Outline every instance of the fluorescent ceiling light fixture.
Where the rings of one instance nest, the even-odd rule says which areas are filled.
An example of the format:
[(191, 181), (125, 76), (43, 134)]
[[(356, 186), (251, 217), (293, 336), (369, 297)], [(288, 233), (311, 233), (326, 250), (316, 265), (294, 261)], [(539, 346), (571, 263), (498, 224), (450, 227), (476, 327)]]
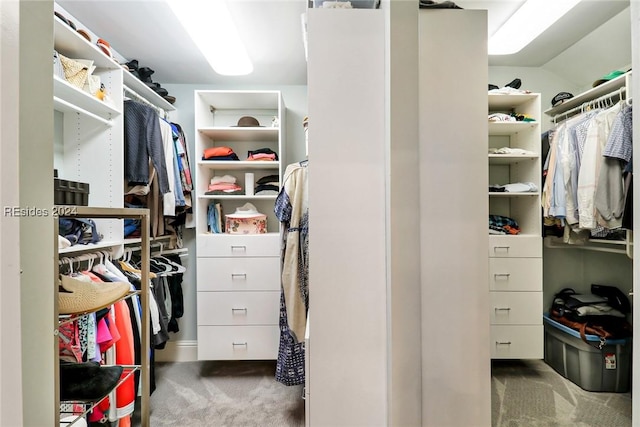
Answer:
[(528, 0), (489, 38), (488, 49), (489, 55), (505, 55), (517, 53), (580, 2), (580, 0)]
[(238, 31), (232, 19), (225, 0), (167, 0), (168, 4), (183, 26), (205, 57), (211, 66), (220, 75), (247, 75), (253, 71), (253, 65), (240, 38)]

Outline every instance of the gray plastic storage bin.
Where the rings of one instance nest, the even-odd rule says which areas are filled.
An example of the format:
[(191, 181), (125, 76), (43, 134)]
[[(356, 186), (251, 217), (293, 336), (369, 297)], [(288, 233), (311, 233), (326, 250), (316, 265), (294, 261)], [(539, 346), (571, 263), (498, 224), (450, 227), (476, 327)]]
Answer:
[[(608, 340), (601, 350), (584, 342), (578, 332), (557, 322), (545, 315), (544, 320), (544, 328), (545, 344), (544, 359), (546, 363), (563, 376), (587, 391), (602, 392), (628, 392), (630, 388), (631, 339)], [(587, 341), (596, 345), (600, 342), (599, 336), (587, 335)]]

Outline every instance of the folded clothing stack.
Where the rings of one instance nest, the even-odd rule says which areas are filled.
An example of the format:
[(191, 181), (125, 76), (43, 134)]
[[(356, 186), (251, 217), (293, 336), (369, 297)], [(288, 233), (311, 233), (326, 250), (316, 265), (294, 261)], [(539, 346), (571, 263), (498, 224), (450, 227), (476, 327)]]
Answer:
[(278, 175), (268, 175), (256, 181), (255, 194), (264, 195), (278, 195), (280, 188), (280, 183)]
[(244, 194), (243, 189), (236, 183), (237, 179), (230, 175), (226, 175), (222, 176), (214, 176), (211, 180), (205, 195), (223, 195)]
[(203, 155), (202, 160), (213, 160), (217, 161), (234, 160), (239, 160), (237, 154), (229, 147), (223, 146), (218, 147), (210, 147), (203, 150)]

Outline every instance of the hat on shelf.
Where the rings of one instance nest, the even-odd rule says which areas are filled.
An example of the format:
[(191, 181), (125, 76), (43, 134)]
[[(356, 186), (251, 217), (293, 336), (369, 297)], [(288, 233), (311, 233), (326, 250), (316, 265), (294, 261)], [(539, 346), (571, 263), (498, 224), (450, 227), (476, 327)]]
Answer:
[(113, 58), (110, 43), (105, 40), (101, 38), (99, 38), (96, 43), (96, 45), (100, 48), (102, 52), (110, 58)]
[(595, 87), (600, 85), (606, 82), (614, 79), (620, 76), (625, 74), (625, 71), (615, 70), (595, 81), (592, 85), (592, 87)]
[(91, 36), (89, 34), (86, 30), (82, 29), (78, 29), (77, 32), (79, 34), (83, 36), (88, 42), (92, 42)]
[(111, 305), (128, 294), (130, 289), (130, 284), (126, 282), (110, 282), (102, 283), (88, 282), (64, 275), (62, 275), (60, 284), (61, 288), (58, 293), (59, 314), (76, 314), (94, 311), (107, 307)]
[(253, 117), (249, 116), (242, 116), (238, 121), (236, 126), (234, 127), (262, 127), (257, 119)]
[(561, 104), (567, 100), (573, 98), (573, 94), (566, 92), (560, 92), (553, 97), (551, 103), (552, 107), (555, 107)]

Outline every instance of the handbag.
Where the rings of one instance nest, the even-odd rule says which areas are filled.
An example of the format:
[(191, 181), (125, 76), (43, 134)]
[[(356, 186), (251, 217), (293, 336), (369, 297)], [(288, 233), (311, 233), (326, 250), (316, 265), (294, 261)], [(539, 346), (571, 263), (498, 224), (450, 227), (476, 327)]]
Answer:
[(58, 54), (64, 72), (64, 76), (67, 81), (74, 86), (80, 89), (83, 89), (88, 77), (89, 73), (89, 66), (81, 62), (67, 57), (59, 53)]
[[(630, 323), (626, 320), (625, 313), (611, 306), (616, 306), (624, 310), (628, 306), (623, 303), (611, 304), (610, 299), (602, 293), (619, 296), (622, 292), (613, 293), (610, 286), (592, 285), (592, 294), (579, 294), (570, 288), (564, 288), (555, 295), (549, 315), (552, 319), (574, 330), (579, 331), (582, 340), (589, 345), (602, 350), (608, 339), (623, 339), (632, 336), (632, 328)], [(595, 345), (587, 339), (586, 335), (594, 335), (599, 337), (600, 343)], [(595, 295), (596, 291), (602, 295)]]

